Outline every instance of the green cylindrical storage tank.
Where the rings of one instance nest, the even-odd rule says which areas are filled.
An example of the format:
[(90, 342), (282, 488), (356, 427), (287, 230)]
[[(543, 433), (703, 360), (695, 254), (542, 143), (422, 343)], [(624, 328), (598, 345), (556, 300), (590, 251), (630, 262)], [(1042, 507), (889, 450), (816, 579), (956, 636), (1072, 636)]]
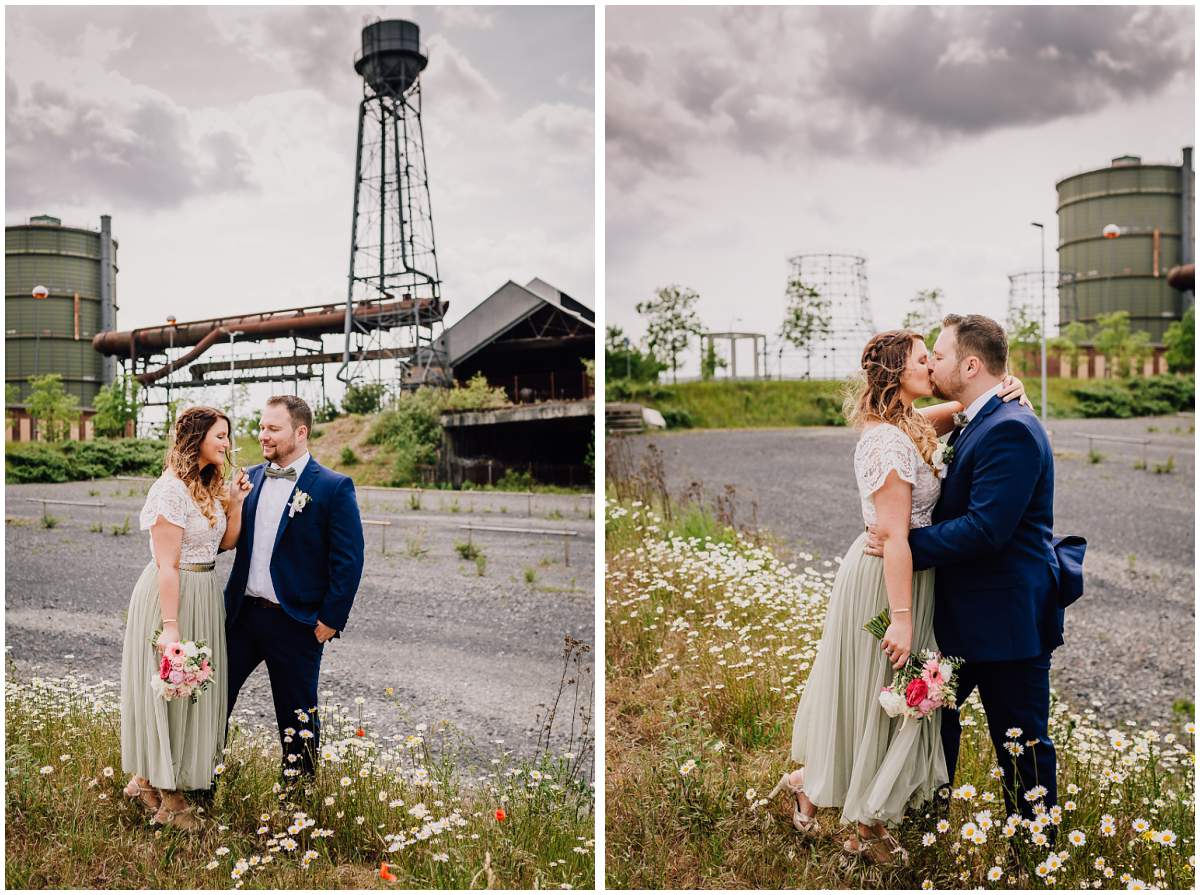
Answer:
[(1153, 343), (1161, 344), (1165, 330), (1174, 321), (1180, 319), (1192, 296), (1169, 287), (1166, 276), (1172, 266), (1193, 261), (1193, 219), (1194, 175), (1191, 163), (1191, 147), (1186, 147), (1182, 165), (1143, 164), (1139, 156), (1123, 156), (1113, 159), (1109, 167), (1077, 174), (1057, 183), (1059, 298), (1061, 327), (1077, 320), (1093, 325), (1099, 315), (1121, 310), (1129, 312), (1131, 329), (1147, 331)]
[[(98, 389), (112, 378), (112, 363), (93, 349), (91, 339), (102, 330), (116, 326), (116, 241), (112, 239), (110, 217), (102, 217), (100, 231), (63, 225), (59, 219), (44, 215), (31, 218), (28, 224), (6, 227), (5, 303), (6, 309), (6, 385), (18, 386), (17, 404), (23, 404), (29, 396), (29, 377), (54, 373), (62, 375), (65, 391), (76, 396), (82, 410), (92, 410)], [(38, 299), (32, 294), (38, 285), (48, 290), (48, 297)]]

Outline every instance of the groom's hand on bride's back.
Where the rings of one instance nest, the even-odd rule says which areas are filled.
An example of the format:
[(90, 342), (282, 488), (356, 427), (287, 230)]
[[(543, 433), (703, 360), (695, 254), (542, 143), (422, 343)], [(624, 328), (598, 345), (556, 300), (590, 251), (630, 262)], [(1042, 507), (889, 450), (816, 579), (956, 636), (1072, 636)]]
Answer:
[(867, 528), (867, 537), (866, 544), (863, 551), (865, 555), (883, 557), (883, 540), (878, 530), (876, 525), (872, 525)]

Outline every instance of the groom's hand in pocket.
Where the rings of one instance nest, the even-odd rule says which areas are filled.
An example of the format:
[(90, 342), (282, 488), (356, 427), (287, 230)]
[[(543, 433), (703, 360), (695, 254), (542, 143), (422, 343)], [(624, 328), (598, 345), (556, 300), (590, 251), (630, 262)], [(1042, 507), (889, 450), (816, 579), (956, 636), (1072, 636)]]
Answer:
[(324, 643), (336, 635), (337, 631), (318, 620), (314, 629), (315, 635), (319, 643)]

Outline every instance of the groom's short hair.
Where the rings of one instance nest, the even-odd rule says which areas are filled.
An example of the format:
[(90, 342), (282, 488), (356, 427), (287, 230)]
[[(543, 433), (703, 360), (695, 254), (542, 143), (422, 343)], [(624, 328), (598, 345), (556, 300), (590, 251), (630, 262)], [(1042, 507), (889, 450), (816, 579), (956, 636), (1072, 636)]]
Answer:
[(299, 397), (294, 395), (278, 395), (270, 397), (267, 401), (267, 405), (282, 405), (286, 407), (294, 428), (297, 428), (302, 425), (306, 427), (308, 432), (312, 432), (313, 418), (312, 411), (307, 403)]
[(961, 315), (951, 314), (944, 317), (942, 322), (943, 328), (953, 327), (955, 331), (956, 346), (956, 354), (959, 359), (973, 355), (979, 357), (988, 373), (998, 376), (1003, 375), (1007, 370), (1008, 348), (1007, 337), (1002, 326), (991, 318), (977, 314)]

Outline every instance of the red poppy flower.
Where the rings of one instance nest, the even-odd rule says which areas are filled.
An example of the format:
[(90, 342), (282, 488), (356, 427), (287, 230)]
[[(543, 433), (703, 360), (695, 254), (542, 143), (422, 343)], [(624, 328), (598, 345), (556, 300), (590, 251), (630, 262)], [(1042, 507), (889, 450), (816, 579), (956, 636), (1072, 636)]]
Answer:
[(356, 731), (356, 736), (361, 737), (365, 737), (365, 730), (362, 728), (358, 728)]
[(503, 808), (499, 808), (495, 810), (495, 814), (496, 820), (501, 822), (505, 820), (507, 815)]
[(397, 881), (397, 877), (388, 869), (388, 863), (381, 863), (379, 875), (381, 879), (391, 882)]

